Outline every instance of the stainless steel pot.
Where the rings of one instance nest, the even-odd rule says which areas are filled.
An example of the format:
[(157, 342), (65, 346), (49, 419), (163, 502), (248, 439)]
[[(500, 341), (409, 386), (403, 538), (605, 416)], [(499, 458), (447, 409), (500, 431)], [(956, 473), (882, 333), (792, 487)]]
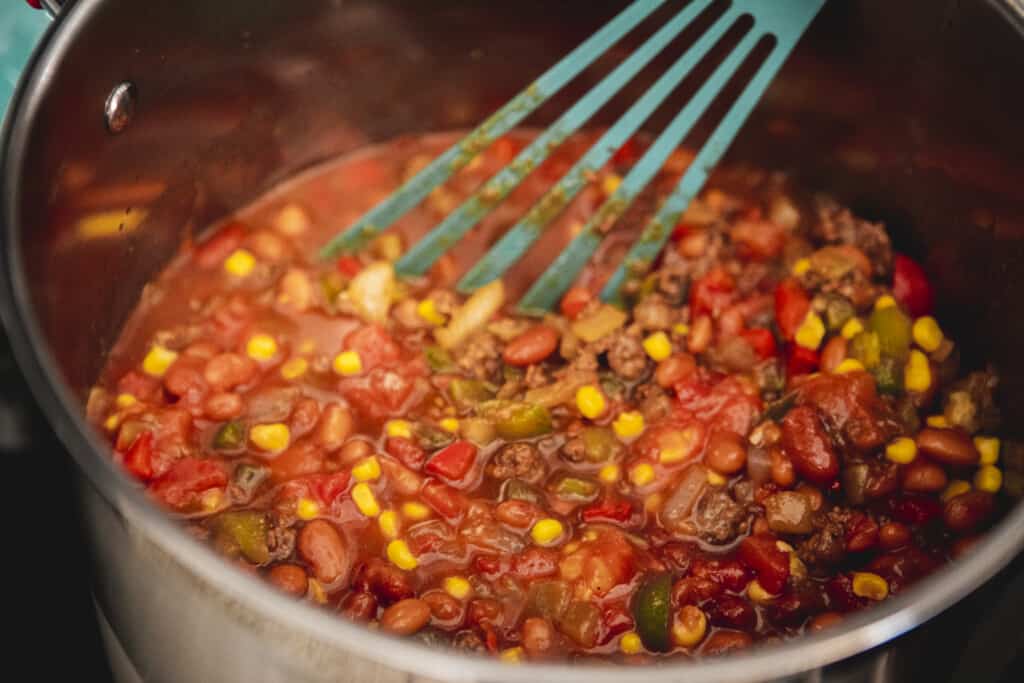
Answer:
[[(823, 634), (710, 661), (632, 670), (551, 665), (511, 667), (487, 660), (459, 657), (386, 637), (288, 599), (229, 567), (154, 508), (111, 462), (83, 419), (83, 398), (142, 287), (191, 233), (302, 168), (365, 143), (406, 133), (464, 126), (503, 101), (616, 10), (620, 3), (566, 2), (475, 3), (466, 1), (420, 3), (327, 0), (248, 2), (244, 0), (78, 0), (64, 7), (31, 61), (14, 99), (3, 131), (3, 317), (23, 370), (81, 471), (81, 495), (97, 567), (96, 601), (111, 643), (135, 668), (118, 670), (122, 680), (406, 681), (723, 681), (888, 679), (894, 657), (886, 643), (956, 602), (998, 570), (1024, 546), (1024, 507), (1017, 506), (969, 556), (902, 595)], [(1024, 298), (1024, 279), (1015, 276), (1024, 259), (1024, 134), (1024, 94), (1017, 81), (1024, 68), (1024, 7), (1018, 2), (833, 1), (813, 27), (737, 143), (732, 156), (789, 171), (809, 185), (832, 191), (863, 213), (886, 220), (905, 249), (924, 259), (936, 279), (943, 310), (967, 357), (991, 359), (1004, 374), (1004, 411), (1011, 431), (1023, 423), (1024, 357), (1024, 320), (1016, 304)], [(98, 210), (147, 213), (138, 229), (100, 240), (84, 240), (77, 219)], [(642, 75), (627, 98), (651, 80)]]

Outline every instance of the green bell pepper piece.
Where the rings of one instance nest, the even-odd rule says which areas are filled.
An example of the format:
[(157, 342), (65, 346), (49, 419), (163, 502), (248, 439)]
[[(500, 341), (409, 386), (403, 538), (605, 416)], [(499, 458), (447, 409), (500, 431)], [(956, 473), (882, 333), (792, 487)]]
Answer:
[(500, 498), (502, 501), (509, 500), (520, 500), (528, 502), (538, 506), (543, 506), (543, 498), (542, 494), (529, 484), (519, 479), (512, 478), (506, 481), (502, 488)]
[(623, 447), (611, 428), (596, 426), (591, 426), (583, 429), (580, 434), (583, 444), (585, 457), (591, 462), (598, 463), (606, 462), (615, 457), (622, 451)]
[(463, 411), (474, 409), (480, 404), (493, 399), (495, 391), (482, 381), (470, 379), (456, 378), (450, 382), (448, 389), (449, 394), (458, 409)]
[(254, 511), (232, 511), (221, 514), (216, 520), (216, 526), (219, 539), (228, 549), (236, 548), (249, 562), (260, 565), (267, 563), (271, 559), (267, 542), (267, 521), (265, 513)]
[(556, 495), (565, 500), (576, 501), (588, 501), (593, 499), (598, 493), (598, 486), (593, 482), (583, 479), (572, 477), (563, 477), (558, 483), (555, 489)]
[(434, 373), (448, 372), (455, 369), (455, 364), (448, 351), (437, 345), (424, 346), (424, 354), (427, 364)]
[(670, 649), (670, 633), (671, 607), (670, 594), (672, 583), (671, 576), (667, 573), (658, 573), (645, 578), (633, 599), (633, 609), (637, 632), (646, 648), (651, 651), (664, 652)]
[(901, 361), (905, 360), (909, 354), (912, 341), (912, 323), (909, 317), (897, 306), (890, 306), (874, 310), (868, 321), (868, 328), (877, 335), (880, 354)]
[(853, 358), (861, 362), (864, 367), (869, 370), (877, 366), (881, 358), (881, 352), (879, 336), (875, 331), (865, 330), (856, 335), (851, 341), (849, 346), (848, 355)]
[(245, 442), (245, 428), (242, 422), (238, 421), (229, 421), (221, 426), (216, 433), (213, 440), (213, 448), (220, 450), (233, 450), (241, 448)]
[(499, 436), (507, 440), (513, 440), (531, 438), (552, 432), (552, 422), (550, 413), (544, 406), (527, 403), (499, 400), (486, 402), (480, 408), (481, 415), (492, 421)]

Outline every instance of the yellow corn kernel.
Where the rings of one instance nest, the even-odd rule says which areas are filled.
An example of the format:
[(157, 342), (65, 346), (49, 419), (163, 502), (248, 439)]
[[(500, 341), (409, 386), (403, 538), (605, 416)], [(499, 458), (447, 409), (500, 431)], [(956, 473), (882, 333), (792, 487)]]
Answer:
[(640, 636), (635, 632), (631, 631), (626, 633), (621, 637), (620, 644), (620, 650), (626, 654), (637, 654), (643, 651), (643, 646)]
[(777, 549), (783, 552), (790, 553), (796, 552), (792, 545), (789, 544), (784, 541), (778, 540), (775, 544)]
[(388, 421), (385, 426), (385, 432), (388, 437), (397, 437), (409, 439), (412, 438), (412, 432), (410, 424), (406, 421), (397, 419)]
[(296, 515), (301, 519), (307, 521), (314, 519), (319, 515), (320, 511), (319, 505), (314, 500), (303, 497), (298, 500), (296, 504)]
[(361, 482), (352, 487), (351, 496), (359, 511), (366, 517), (377, 517), (380, 513), (380, 507), (372, 490), (366, 482)]
[(115, 431), (120, 424), (121, 420), (121, 415), (118, 413), (112, 413), (104, 422), (104, 427), (109, 431)]
[(849, 340), (858, 335), (864, 329), (863, 324), (858, 318), (852, 318), (843, 325), (840, 331), (841, 335), (845, 338)]
[(807, 575), (807, 568), (803, 561), (799, 558), (795, 552), (791, 552), (789, 564), (791, 577), (792, 576), (799, 578), (805, 578)]
[(897, 303), (893, 297), (889, 295), (883, 295), (876, 300), (874, 304), (874, 309), (878, 310), (889, 307), (893, 307), (897, 305)]
[(405, 541), (400, 539), (396, 539), (391, 541), (386, 548), (386, 552), (389, 560), (395, 565), (401, 569), (408, 571), (414, 569), (418, 566), (418, 562)]
[(688, 335), (690, 328), (686, 323), (678, 323), (673, 326), (672, 330), (675, 334), (682, 337)]
[(936, 428), (949, 428), (950, 425), (947, 419), (944, 415), (934, 415), (926, 418), (926, 422), (928, 426)]
[(440, 427), (444, 430), (451, 433), (458, 433), (460, 425), (458, 419), (452, 417), (442, 419), (439, 423)]
[(517, 646), (503, 650), (499, 655), (499, 660), (504, 663), (509, 664), (518, 664), (522, 661), (524, 652), (522, 647)]
[(545, 518), (536, 522), (531, 530), (531, 536), (536, 544), (543, 546), (554, 545), (562, 536), (564, 531), (562, 523), (556, 519), (550, 518)]
[(403, 504), (401, 509), (403, 516), (411, 520), (416, 521), (423, 520), (430, 516), (431, 512), (429, 507), (422, 503), (410, 501)]
[(655, 473), (653, 467), (647, 463), (641, 463), (636, 465), (630, 470), (629, 477), (630, 481), (636, 486), (645, 486), (653, 481), (655, 477)]
[(384, 537), (390, 539), (396, 539), (400, 532), (400, 521), (397, 513), (393, 510), (383, 510), (378, 517), (378, 524), (381, 532)]
[(930, 387), (932, 382), (930, 365), (927, 357), (921, 351), (914, 349), (910, 353), (905, 369), (904, 376), (904, 384), (907, 391), (922, 392), (927, 391)]
[(137, 400), (134, 395), (127, 393), (123, 393), (116, 396), (115, 403), (118, 408), (125, 409), (137, 404)]
[(621, 468), (616, 464), (607, 464), (601, 468), (598, 475), (600, 480), (604, 483), (609, 484), (613, 484), (617, 482), (621, 475)]
[(255, 266), (256, 260), (252, 253), (244, 249), (235, 249), (225, 260), (223, 265), (226, 271), (232, 275), (239, 277), (244, 277), (251, 273)]
[(605, 175), (602, 181), (602, 192), (607, 196), (614, 194), (620, 186), (622, 179), (618, 174), (610, 173)]
[(703, 611), (693, 605), (684, 605), (679, 611), (673, 622), (671, 631), (674, 643), (682, 647), (692, 647), (701, 642), (707, 632), (707, 618)]
[(666, 433), (661, 439), (658, 460), (663, 464), (673, 464), (687, 459), (694, 451), (700, 434), (694, 426), (689, 426)]
[(289, 380), (296, 379), (305, 374), (308, 369), (308, 362), (305, 358), (299, 357), (288, 360), (281, 368), (281, 373), (282, 377)]
[(863, 364), (858, 360), (851, 358), (847, 358), (840, 362), (834, 371), (837, 374), (844, 374), (852, 372), (865, 370)]
[(915, 342), (925, 351), (930, 353), (938, 349), (944, 339), (944, 335), (935, 318), (930, 316), (924, 316), (915, 320), (912, 327), (912, 335)]
[(362, 362), (359, 353), (352, 350), (340, 352), (336, 355), (333, 361), (333, 368), (336, 373), (345, 376), (349, 376), (356, 375), (362, 372)]
[(369, 456), (357, 462), (352, 468), (351, 473), (353, 478), (358, 482), (362, 482), (375, 480), (381, 476), (381, 468), (378, 459), (374, 456)]
[(418, 303), (416, 310), (420, 318), (432, 325), (437, 326), (445, 325), (446, 317), (437, 310), (436, 305), (432, 299), (424, 299)]
[(714, 470), (708, 469), (706, 477), (709, 485), (719, 487), (724, 486), (728, 483), (728, 479)]
[(250, 430), (249, 439), (261, 450), (273, 452), (286, 449), (290, 442), (290, 431), (287, 425), (280, 423), (254, 425)]
[(645, 427), (645, 421), (643, 415), (638, 411), (628, 411), (620, 414), (614, 421), (612, 425), (614, 431), (620, 438), (627, 439), (637, 436), (642, 433)]
[(913, 462), (917, 454), (917, 449), (916, 442), (912, 439), (908, 437), (901, 437), (896, 439), (886, 446), (885, 456), (891, 461), (896, 463), (905, 465)]
[(996, 493), (1001, 488), (1003, 476), (1001, 470), (993, 465), (984, 465), (977, 470), (974, 479), (974, 486), (979, 490), (991, 493)]
[(278, 351), (278, 346), (274, 338), (266, 334), (254, 334), (248, 341), (246, 347), (247, 355), (251, 358), (258, 361), (267, 361), (273, 359), (276, 355)]
[(761, 586), (761, 584), (755, 579), (748, 583), (746, 590), (747, 597), (754, 602), (762, 604), (769, 602), (774, 598), (774, 596)]
[(222, 489), (217, 488), (213, 488), (202, 493), (200, 497), (200, 504), (203, 510), (207, 512), (212, 512), (220, 508), (224, 498), (224, 493)]
[(800, 346), (811, 350), (815, 350), (820, 346), (826, 331), (825, 325), (818, 314), (810, 310), (795, 334), (795, 342)]
[(976, 436), (973, 441), (980, 455), (979, 465), (993, 465), (998, 461), (1000, 449), (1000, 439), (996, 437)]
[(793, 275), (799, 277), (809, 271), (811, 267), (811, 263), (809, 258), (799, 258), (793, 265), (791, 271)]
[(663, 331), (658, 331), (645, 338), (642, 343), (643, 347), (651, 359), (657, 362), (664, 360), (672, 354), (672, 345), (667, 335)]
[(461, 576), (452, 576), (444, 579), (443, 584), (444, 590), (451, 596), (459, 600), (464, 600), (472, 593), (472, 586), (468, 580)]
[(178, 353), (168, 349), (161, 345), (155, 344), (150, 350), (145, 357), (142, 365), (144, 372), (155, 377), (160, 377), (164, 375), (169, 367), (178, 358)]
[(310, 578), (308, 581), (308, 597), (313, 601), (319, 604), (326, 604), (327, 600), (327, 595), (321, 584), (316, 579)]
[(946, 502), (958, 496), (971, 490), (971, 486), (969, 482), (962, 480), (954, 480), (949, 482), (949, 483), (941, 495), (941, 499)]
[(855, 595), (877, 601), (883, 600), (888, 596), (889, 590), (888, 584), (884, 578), (876, 574), (869, 572), (853, 572), (852, 588)]
[(604, 396), (600, 389), (593, 385), (586, 385), (577, 389), (576, 396), (576, 404), (581, 414), (586, 417), (591, 419), (595, 419), (601, 416), (604, 412), (606, 408), (606, 401)]

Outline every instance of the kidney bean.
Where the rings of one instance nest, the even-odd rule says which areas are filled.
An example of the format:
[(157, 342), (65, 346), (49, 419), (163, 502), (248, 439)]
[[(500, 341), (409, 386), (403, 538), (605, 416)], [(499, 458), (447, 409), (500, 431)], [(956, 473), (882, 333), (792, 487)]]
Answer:
[(855, 516), (848, 526), (846, 534), (846, 549), (851, 552), (861, 552), (870, 548), (874, 547), (878, 540), (878, 534), (879, 530), (878, 525), (872, 518), (859, 512), (854, 512)]
[(828, 597), (830, 607), (840, 612), (848, 612), (853, 610), (860, 606), (861, 600), (853, 591), (851, 577), (846, 574), (839, 574), (830, 578), (825, 584), (825, 592)]
[(915, 495), (907, 495), (893, 501), (893, 516), (902, 523), (912, 525), (921, 525), (942, 514), (943, 508), (934, 498)]
[(771, 459), (771, 477), (773, 483), (782, 488), (788, 488), (794, 484), (796, 477), (792, 461), (781, 449), (774, 448), (769, 451), (769, 455)]
[(701, 649), (702, 655), (719, 655), (724, 653), (749, 647), (753, 642), (751, 636), (742, 632), (721, 630), (714, 633), (706, 639)]
[(706, 448), (705, 457), (705, 464), (720, 474), (734, 474), (745, 467), (747, 456), (746, 449), (743, 439), (735, 433), (726, 431), (719, 431), (712, 435)]
[(707, 315), (701, 315), (692, 323), (687, 342), (687, 348), (691, 353), (696, 354), (702, 353), (707, 350), (711, 342), (713, 329), (712, 328), (712, 319)]
[(553, 627), (548, 620), (540, 617), (533, 617), (525, 619), (521, 628), (522, 644), (524, 649), (528, 655), (534, 658), (544, 657), (554, 650), (556, 639)]
[(556, 550), (532, 547), (515, 557), (513, 561), (513, 571), (517, 576), (530, 580), (553, 575), (557, 572), (560, 555)]
[(325, 584), (341, 583), (346, 578), (350, 564), (350, 558), (344, 540), (330, 522), (322, 519), (316, 519), (305, 525), (299, 533), (297, 541), (297, 549), (300, 556), (310, 565), (317, 580)]
[(463, 608), (461, 603), (456, 599), (450, 595), (440, 590), (433, 590), (422, 595), (422, 600), (428, 604), (434, 618), (438, 621), (447, 624), (452, 624), (461, 619)]
[(807, 627), (810, 632), (818, 632), (830, 627), (842, 621), (842, 615), (836, 612), (824, 612), (812, 618)]
[(941, 491), (946, 487), (948, 480), (945, 470), (939, 465), (919, 459), (909, 464), (904, 468), (902, 482), (903, 489), (908, 491), (930, 493)]
[(237, 394), (229, 392), (219, 392), (208, 396), (204, 404), (204, 412), (207, 417), (211, 419), (220, 421), (229, 420), (242, 414), (244, 410), (244, 402), (241, 396)]
[(423, 599), (409, 598), (398, 602), (385, 609), (380, 618), (380, 626), (383, 631), (397, 635), (410, 635), (418, 631), (429, 622), (431, 615), (431, 608)]
[(694, 559), (700, 555), (701, 551), (697, 544), (690, 542), (670, 542), (660, 548), (660, 559), (665, 562), (669, 569), (674, 571), (678, 575), (685, 575), (689, 570)]
[(324, 462), (324, 454), (318, 447), (307, 442), (301, 442), (292, 445), (284, 451), (276, 456), (268, 463), (274, 481), (283, 481), (307, 475), (317, 474), (322, 470)]
[(524, 500), (513, 499), (502, 502), (494, 509), (494, 518), (503, 524), (507, 524), (518, 529), (524, 529), (531, 525), (541, 515), (541, 510), (534, 504)]
[(958, 533), (966, 533), (974, 530), (988, 519), (993, 510), (994, 504), (992, 494), (982, 491), (969, 491), (953, 498), (946, 502), (943, 512), (943, 518), (947, 527)]
[(809, 406), (798, 406), (787, 413), (782, 422), (782, 441), (785, 451), (789, 456), (797, 473), (809, 481), (820, 484), (830, 484), (839, 474), (839, 461), (830, 438), (821, 423), (816, 410)]
[(721, 585), (707, 578), (691, 576), (678, 580), (673, 586), (671, 594), (672, 600), (676, 606), (693, 605), (712, 598), (722, 593), (724, 589)]
[(353, 583), (354, 587), (366, 592), (371, 592), (385, 605), (412, 597), (415, 593), (410, 581), (410, 577), (406, 573), (378, 558), (372, 558), (361, 569), (356, 579)]
[(381, 467), (396, 492), (402, 495), (411, 496), (418, 492), (423, 480), (421, 476), (397, 462), (389, 458), (379, 457)]
[[(342, 447), (353, 431), (353, 419), (350, 410), (345, 406), (331, 403), (325, 407), (321, 415), (315, 438), (318, 443), (328, 452), (332, 452)], [(367, 443), (362, 441), (353, 443)]]
[(212, 357), (205, 365), (203, 375), (206, 381), (213, 390), (218, 391), (228, 390), (240, 385), (247, 384), (255, 376), (257, 369), (255, 362), (244, 356), (233, 353), (225, 353)]
[(279, 564), (270, 569), (268, 573), (268, 578), (272, 584), (286, 593), (296, 596), (301, 596), (306, 593), (308, 581), (305, 570), (297, 565), (293, 564)]
[(731, 595), (725, 594), (705, 603), (704, 608), (712, 624), (718, 626), (746, 631), (752, 630), (756, 625), (757, 617), (752, 605), (744, 599)]
[(697, 369), (696, 361), (693, 356), (688, 353), (678, 353), (658, 363), (654, 373), (656, 383), (663, 388), (671, 388), (691, 375)]
[(821, 370), (831, 374), (846, 357), (847, 351), (847, 339), (841, 335), (837, 335), (828, 341), (822, 351), (820, 358), (820, 364)]
[(503, 609), (501, 603), (496, 600), (488, 598), (479, 598), (471, 601), (468, 606), (467, 613), (467, 623), (471, 626), (479, 626), (485, 624), (499, 624)]
[(692, 576), (711, 580), (728, 590), (736, 592), (742, 591), (752, 577), (752, 573), (740, 561), (732, 559), (706, 558), (695, 558), (692, 563), (690, 572)]
[(879, 530), (879, 543), (884, 549), (889, 550), (900, 547), (909, 542), (910, 538), (910, 531), (905, 525), (898, 522), (890, 522), (881, 526)]
[(374, 450), (372, 445), (367, 441), (359, 438), (355, 438), (347, 442), (342, 446), (338, 456), (338, 461), (345, 466), (351, 465), (360, 460), (372, 454)]
[(318, 402), (310, 398), (303, 398), (298, 401), (293, 409), (289, 418), (290, 430), (293, 438), (306, 434), (315, 426), (319, 417), (320, 409)]
[(340, 606), (342, 614), (351, 620), (359, 622), (368, 622), (376, 616), (378, 605), (377, 599), (372, 593), (364, 591), (355, 591), (346, 596)]
[(503, 351), (503, 359), (506, 364), (514, 366), (526, 366), (538, 363), (546, 358), (557, 348), (559, 340), (559, 333), (550, 326), (541, 324), (531, 327), (510, 341)]
[(780, 593), (785, 585), (790, 573), (790, 558), (788, 553), (778, 548), (776, 539), (771, 536), (747, 536), (739, 545), (739, 559), (757, 573), (758, 582), (767, 591), (774, 594)]
[(943, 429), (926, 427), (918, 433), (916, 440), (918, 449), (933, 459), (943, 464), (955, 466), (965, 466), (977, 464), (980, 456), (971, 438), (965, 433), (957, 429)]
[(168, 370), (163, 378), (163, 383), (168, 392), (177, 397), (193, 402), (198, 401), (207, 390), (207, 385), (195, 361), (182, 357), (177, 360)]

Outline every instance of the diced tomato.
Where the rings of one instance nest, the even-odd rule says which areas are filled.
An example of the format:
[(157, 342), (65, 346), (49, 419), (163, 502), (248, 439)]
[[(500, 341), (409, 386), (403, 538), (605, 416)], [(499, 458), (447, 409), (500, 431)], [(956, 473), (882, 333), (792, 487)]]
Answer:
[(800, 326), (803, 322), (810, 308), (810, 300), (807, 294), (795, 279), (790, 278), (785, 280), (778, 285), (775, 291), (775, 315), (776, 321), (784, 340), (792, 340)]
[(343, 275), (350, 279), (356, 276), (362, 269), (362, 265), (358, 259), (350, 255), (343, 255), (337, 260), (336, 265), (337, 270)]
[(760, 359), (765, 360), (775, 357), (778, 353), (774, 336), (770, 330), (766, 328), (753, 328), (741, 330), (740, 334), (751, 346)]
[(461, 440), (453, 443), (432, 456), (426, 465), (425, 472), (452, 481), (461, 481), (472, 467), (475, 461), (477, 453), (477, 447), (469, 441)]
[(611, 521), (623, 523), (628, 521), (632, 515), (632, 504), (627, 500), (619, 499), (608, 496), (588, 506), (581, 511), (581, 517), (584, 522)]
[(644, 146), (638, 141), (636, 137), (632, 137), (625, 142), (612, 156), (612, 161), (615, 165), (622, 166), (628, 166), (633, 164), (640, 159), (644, 151)]
[(410, 439), (402, 437), (388, 437), (385, 442), (385, 448), (386, 452), (399, 460), (406, 466), (414, 470), (420, 470), (423, 466), (426, 456), (426, 452)]
[(124, 455), (124, 466), (133, 476), (143, 481), (147, 481), (153, 477), (153, 447), (154, 437), (152, 431), (144, 431), (138, 435)]
[(150, 490), (159, 500), (176, 509), (183, 509), (193, 504), (200, 493), (212, 488), (225, 486), (228, 482), (227, 474), (222, 464), (216, 461), (186, 457), (175, 462), (164, 476), (151, 485)]
[(415, 385), (411, 378), (398, 370), (378, 368), (363, 376), (343, 379), (339, 383), (339, 390), (353, 407), (364, 417), (372, 421), (377, 421), (400, 413), (405, 403), (411, 395)]
[(269, 465), (271, 476), (275, 481), (284, 481), (320, 472), (323, 466), (325, 454), (323, 450), (312, 443), (300, 442), (293, 445), (271, 459)]
[(424, 502), (440, 515), (448, 519), (455, 519), (461, 516), (467, 506), (468, 502), (463, 495), (456, 490), (437, 480), (428, 480), (423, 486), (420, 493)]
[(487, 577), (495, 577), (507, 573), (507, 558), (503, 556), (484, 554), (486, 555), (477, 555), (474, 560), (474, 566), (476, 570)]
[(720, 267), (713, 269), (693, 283), (690, 293), (691, 319), (704, 314), (710, 314), (716, 317), (733, 302), (735, 290), (735, 281), (728, 271)]
[(391, 366), (401, 358), (401, 349), (388, 332), (378, 325), (366, 325), (348, 334), (344, 341), (344, 349), (356, 351), (359, 355), (364, 372), (383, 366)]
[(675, 385), (677, 400), (673, 407), (674, 415), (680, 420), (698, 420), (707, 427), (707, 432), (725, 430), (744, 435), (749, 432), (757, 418), (761, 409), (761, 401), (759, 397), (748, 392), (742, 382), (731, 376), (725, 377), (702, 369), (697, 372), (689, 374), (685, 380)]
[(917, 317), (930, 314), (933, 309), (934, 298), (932, 287), (922, 267), (916, 262), (902, 254), (896, 254), (894, 262), (893, 287), (893, 296), (913, 317)]
[(239, 247), (247, 231), (246, 226), (238, 221), (232, 221), (220, 229), (211, 238), (196, 246), (194, 254), (195, 261), (201, 268), (208, 269), (218, 267), (233, 251)]
[[(772, 222), (761, 220), (757, 217), (739, 221), (731, 228), (730, 236), (740, 256), (748, 259), (765, 261), (777, 257), (782, 250), (786, 237), (784, 231)], [(761, 212), (758, 207), (757, 213)]]
[(808, 374), (817, 370), (819, 365), (819, 355), (817, 352), (794, 344), (789, 347), (786, 368), (788, 377), (791, 378), (800, 375)]
[(857, 608), (861, 605), (862, 601), (853, 591), (851, 578), (845, 574), (840, 574), (830, 578), (825, 584), (825, 592), (828, 597), (830, 609), (841, 612), (848, 612)]
[(594, 298), (592, 293), (586, 287), (572, 287), (566, 293), (561, 300), (560, 309), (563, 315), (570, 319), (574, 319)]
[(782, 591), (789, 576), (790, 566), (789, 554), (777, 547), (777, 539), (768, 535), (757, 535), (744, 538), (740, 544), (738, 554), (741, 561), (754, 570), (761, 586), (770, 593), (776, 594)]

